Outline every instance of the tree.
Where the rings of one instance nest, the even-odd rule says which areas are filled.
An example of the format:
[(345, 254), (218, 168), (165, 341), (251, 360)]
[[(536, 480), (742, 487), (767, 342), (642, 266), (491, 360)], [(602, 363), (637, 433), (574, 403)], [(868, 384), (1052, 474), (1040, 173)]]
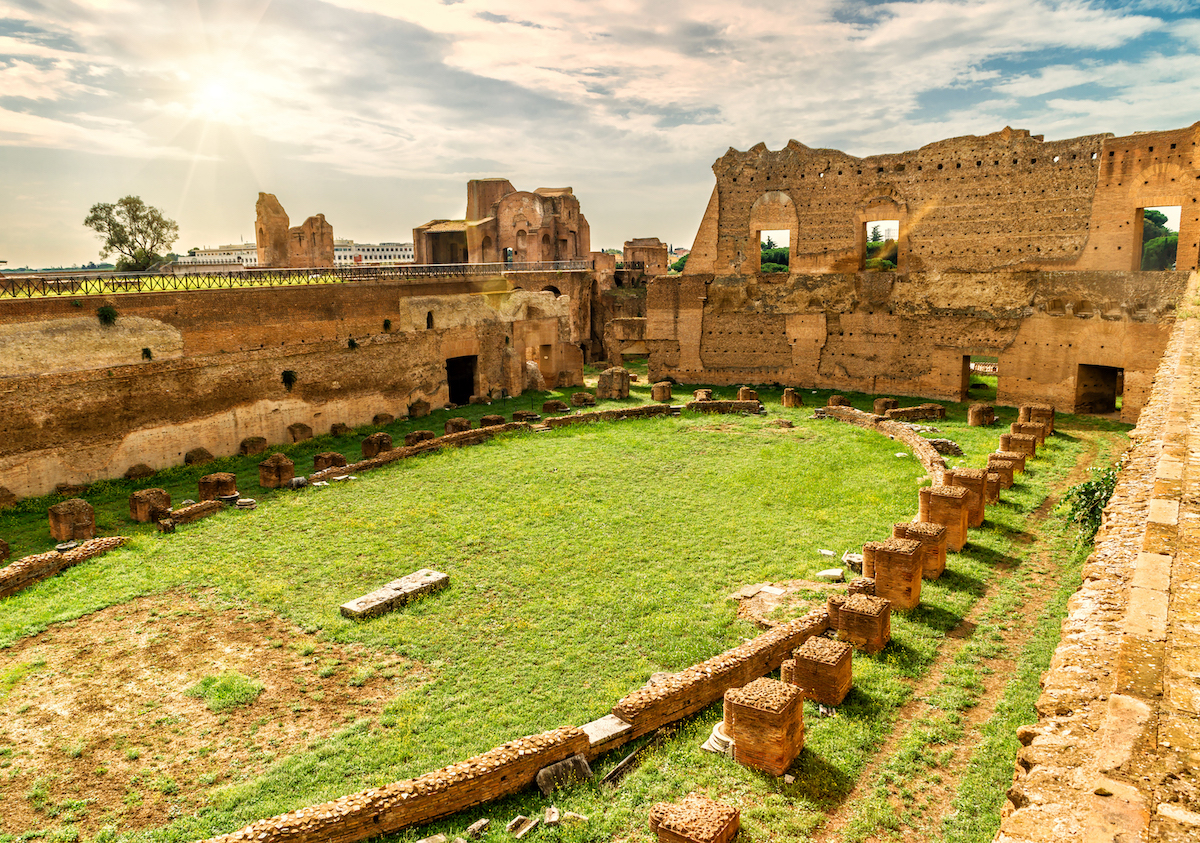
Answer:
[(761, 247), (764, 250), (770, 250), (778, 248), (777, 244), (773, 240), (768, 234), (766, 240), (762, 242)]
[(883, 241), (881, 230), (879, 225), (874, 225), (871, 230), (870, 235), (870, 243), (878, 243)]
[(670, 270), (677, 273), (683, 271), (686, 265), (690, 253), (684, 255), (670, 265)]
[(99, 253), (102, 258), (115, 252), (122, 256), (116, 264), (119, 271), (141, 271), (149, 268), (161, 260), (159, 253), (173, 244), (179, 235), (179, 228), (176, 222), (165, 217), (159, 209), (146, 205), (140, 197), (127, 196), (114, 203), (98, 203), (93, 205), (83, 224), (93, 229), (104, 242)]

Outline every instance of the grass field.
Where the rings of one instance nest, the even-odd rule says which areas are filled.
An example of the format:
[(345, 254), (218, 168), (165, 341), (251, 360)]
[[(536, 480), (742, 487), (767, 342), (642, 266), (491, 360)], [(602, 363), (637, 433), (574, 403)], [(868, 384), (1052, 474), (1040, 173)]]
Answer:
[[(143, 705), (161, 719), (178, 718), (175, 745), (136, 735), (79, 734), (62, 745), (68, 759), (57, 778), (35, 775), (36, 751), (0, 728), (0, 777), (21, 801), (27, 828), (0, 824), (0, 841), (96, 839), (187, 841), (237, 828), (255, 819), (434, 769), (520, 735), (594, 719), (656, 671), (681, 669), (757, 634), (727, 597), (744, 583), (806, 579), (831, 562), (818, 549), (844, 551), (889, 534), (892, 522), (911, 518), (924, 477), (918, 462), (883, 436), (779, 408), (779, 391), (759, 390), (772, 413), (765, 417), (682, 416), (513, 435), (481, 446), (409, 460), (326, 489), (257, 494), (256, 458), (229, 458), (203, 468), (170, 470), (139, 484), (105, 483), (90, 491), (102, 533), (134, 533), (131, 544), (0, 602), (0, 715), (18, 722), (39, 712), (36, 684), (70, 668), (52, 657), (36, 665), (30, 641), (50, 652), (71, 626), (111, 612), (132, 615), (137, 599), (214, 602), (248, 625), (276, 616), (287, 626), (269, 644), (310, 670), (289, 681), (293, 709), (245, 724), (278, 688), (265, 668), (238, 681), (265, 684), (268, 691), (243, 694), (245, 718), (216, 713), (189, 734), (188, 716), (206, 705), (187, 690), (215, 686), (220, 669), (182, 676)], [(876, 656), (855, 656), (855, 688), (833, 719), (806, 705), (808, 739), (790, 786), (698, 749), (720, 714), (719, 704), (678, 726), (615, 791), (586, 784), (556, 795), (554, 804), (592, 818), (585, 830), (539, 830), (539, 837), (566, 840), (649, 840), (644, 821), (650, 804), (698, 789), (741, 806), (746, 841), (805, 839), (842, 806), (951, 634), (982, 599), (996, 619), (1019, 597), (1025, 559), (1071, 556), (1070, 543), (1053, 531), (1027, 532), (1030, 516), (1067, 476), (1094, 437), (1123, 426), (1067, 416), (1053, 439), (936, 582), (926, 583), (920, 608), (893, 616), (893, 644)], [(166, 536), (129, 525), (125, 500), (131, 489), (163, 484), (177, 501), (194, 494), (196, 477), (218, 469), (236, 471), (241, 489), (261, 500), (255, 512), (229, 511)], [(336, 606), (402, 574), (426, 565), (450, 574), (450, 589), (405, 609), (363, 624), (341, 619)], [(0, 532), (20, 554), (46, 549), (44, 498), (0, 514)], [(393, 839), (410, 841), (441, 830), (453, 837), (479, 816), (492, 816), (497, 841), (511, 815), (539, 811), (549, 800), (527, 794)], [(966, 452), (952, 464), (982, 466), (1000, 428), (967, 428), (964, 405), (948, 405), (950, 419), (937, 425)], [(243, 769), (203, 765), (219, 749), (275, 727), (291, 735)], [(336, 441), (327, 437), (287, 448), (305, 474), (316, 451), (341, 450), (353, 461), (362, 432)], [(333, 689), (352, 698), (336, 726), (304, 735), (306, 720)], [(969, 674), (991, 657), (984, 634), (959, 677), (966, 691), (945, 696), (946, 710), (971, 707)], [(91, 798), (71, 774), (76, 759), (80, 768), (103, 768), (117, 798)], [(884, 802), (851, 825), (865, 834), (901, 820)], [(539, 396), (453, 411), (470, 417), (541, 405)], [(421, 427), (439, 430), (447, 412), (388, 426), (394, 438)], [(88, 678), (120, 695), (116, 661)], [(1000, 738), (1030, 703), (1015, 690), (1014, 707), (994, 730)], [(1046, 650), (1013, 675), (1027, 686)], [(996, 775), (996, 764), (983, 758), (971, 781)], [(1011, 766), (1011, 750), (1000, 742), (989, 754)], [(823, 404), (828, 392), (804, 393), (806, 402)], [(170, 609), (138, 623), (171, 622)], [(794, 430), (770, 426), (778, 417), (794, 422)], [(866, 410), (873, 396), (849, 395)], [(643, 382), (630, 401), (649, 398)], [(997, 408), (1004, 426), (1016, 411)], [(601, 773), (620, 758), (604, 758)]]

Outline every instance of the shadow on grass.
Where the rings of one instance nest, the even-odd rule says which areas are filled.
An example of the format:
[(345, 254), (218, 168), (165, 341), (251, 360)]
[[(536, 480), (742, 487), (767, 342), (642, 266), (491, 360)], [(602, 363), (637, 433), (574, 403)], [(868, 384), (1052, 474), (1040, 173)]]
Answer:
[(764, 773), (759, 775), (779, 789), (786, 789), (788, 796), (803, 798), (823, 808), (844, 801), (853, 788), (856, 778), (806, 747), (788, 769), (797, 779), (792, 785), (783, 785), (782, 779), (776, 779)]
[[(942, 607), (926, 603), (922, 603), (913, 609), (902, 613), (909, 621), (926, 627), (936, 632), (947, 633), (959, 626), (963, 619), (961, 616)], [(891, 644), (896, 644), (895, 638)]]
[(966, 593), (975, 597), (981, 597), (986, 591), (986, 587), (983, 581), (955, 568), (946, 567), (938, 581), (941, 585), (951, 591), (959, 593)]
[(971, 544), (961, 552), (981, 564), (993, 569), (1007, 571), (1015, 570), (1021, 563), (1021, 558), (1012, 554), (999, 549), (984, 546), (976, 544)]

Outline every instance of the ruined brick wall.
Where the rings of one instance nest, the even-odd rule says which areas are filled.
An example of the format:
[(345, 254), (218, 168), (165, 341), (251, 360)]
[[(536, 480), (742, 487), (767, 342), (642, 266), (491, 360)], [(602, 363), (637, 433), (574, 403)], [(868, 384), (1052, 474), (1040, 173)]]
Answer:
[[(377, 412), (406, 416), (408, 405), (421, 398), (436, 406), (448, 401), (446, 359), (477, 355), (477, 394), (519, 393), (524, 387), (524, 343), (530, 338), (549, 348), (550, 364), (557, 372), (582, 367), (570, 338), (565, 301), (519, 291), (481, 295), (462, 292), (465, 283), (389, 283), (122, 295), (110, 299), (121, 316), (171, 329), (146, 333), (146, 337), (176, 336), (183, 349), (164, 359), (136, 359), (118, 366), (105, 359), (88, 366), (85, 354), (75, 354), (80, 366), (71, 371), (0, 378), (0, 484), (22, 497), (50, 492), (57, 483), (83, 483), (119, 475), (136, 462), (160, 468), (181, 463), (185, 452), (200, 445), (215, 454), (235, 454), (243, 437), (262, 436), (272, 443), (289, 442), (288, 426), (300, 422), (323, 434), (336, 422), (354, 426), (370, 423)], [(64, 300), (0, 301), (0, 322), (36, 338), (41, 324), (57, 325), (68, 317), (94, 322), (97, 299), (81, 309)], [(290, 391), (281, 379), (284, 369), (296, 373)], [(139, 346), (136, 334), (127, 339), (131, 348)], [(479, 283), (504, 285), (500, 277)], [(61, 341), (47, 333), (47, 344)]]
[(898, 271), (968, 271), (1010, 269), (1095, 269), (1135, 270), (1140, 244), (1140, 208), (1158, 205), (1182, 206), (1179, 269), (1195, 269), (1200, 248), (1200, 123), (1186, 129), (1116, 138), (1102, 134), (1051, 142), (1017, 129), (938, 141), (914, 151), (860, 158), (832, 149), (811, 149), (795, 141), (775, 152), (760, 144), (743, 153), (731, 149), (712, 166), (718, 181), (685, 270), (686, 274), (743, 275), (758, 273), (760, 230), (790, 230), (792, 272), (852, 272), (863, 268), (863, 248), (872, 220), (898, 220)]
[(1037, 400), (1067, 412), (1074, 409), (1079, 364), (1125, 369), (1123, 418), (1135, 422), (1165, 340), (1188, 273), (1037, 272), (973, 273), (790, 274), (769, 283), (742, 278), (689, 275), (661, 277), (650, 284), (647, 301), (646, 343), (651, 355), (651, 379), (670, 377), (685, 383), (772, 383), (958, 400), (967, 400), (968, 374), (964, 359), (974, 354), (999, 357), (999, 402), (1013, 404)]

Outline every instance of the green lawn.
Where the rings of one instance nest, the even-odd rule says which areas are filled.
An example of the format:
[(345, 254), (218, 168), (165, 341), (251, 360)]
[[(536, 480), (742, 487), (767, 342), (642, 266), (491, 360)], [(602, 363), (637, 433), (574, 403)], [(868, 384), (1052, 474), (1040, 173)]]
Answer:
[[(278, 613), (319, 636), (417, 660), (428, 681), (396, 690), (382, 717), (360, 719), (338, 734), (281, 759), (265, 775), (216, 788), (206, 809), (130, 839), (181, 842), (237, 828), (252, 820), (437, 768), (523, 734), (594, 719), (657, 670), (681, 670), (758, 632), (737, 618), (728, 595), (745, 583), (808, 577), (831, 562), (817, 550), (843, 551), (890, 534), (891, 523), (911, 518), (924, 477), (918, 462), (885, 437), (779, 406), (779, 391), (760, 390), (771, 416), (693, 416), (601, 424), (505, 437), (484, 445), (411, 459), (326, 489), (257, 495), (255, 457), (220, 461), (262, 505), (253, 512), (229, 511), (166, 536), (142, 530), (129, 545), (0, 602), (0, 646), (100, 608), (175, 587), (206, 588)], [(587, 785), (557, 796), (554, 804), (592, 817), (585, 831), (539, 830), (539, 837), (567, 840), (648, 839), (644, 821), (650, 804), (698, 788), (743, 806), (744, 840), (798, 839), (846, 795), (917, 678), (933, 663), (942, 640), (1001, 573), (1021, 564), (1024, 520), (1074, 463), (1085, 444), (1072, 426), (1124, 429), (1107, 423), (1066, 418), (1053, 441), (960, 554), (951, 555), (946, 575), (925, 587), (920, 608), (893, 616), (893, 643), (877, 657), (855, 656), (855, 688), (836, 718), (822, 719), (808, 705), (808, 741), (791, 786), (698, 750), (720, 712), (719, 704), (685, 723), (614, 792)], [(337, 605), (422, 566), (448, 572), (451, 588), (401, 611), (360, 624), (339, 617)], [(92, 491), (104, 533), (129, 531), (124, 499), (132, 488), (167, 484), (178, 502), (211, 467), (175, 469), (141, 484), (107, 483)], [(410, 841), (439, 830), (459, 835), (476, 816), (492, 816), (497, 841), (508, 818), (550, 804), (539, 796), (527, 794), (396, 838)], [(26, 553), (46, 548), (43, 498), (0, 516), (0, 532)], [(948, 405), (952, 418), (936, 424), (966, 451), (954, 464), (981, 466), (1000, 430), (965, 427), (965, 405)], [(356, 459), (356, 436), (291, 446), (299, 473), (310, 470), (312, 452), (334, 449)], [(453, 412), (470, 416), (540, 405), (540, 396)], [(439, 430), (447, 412), (389, 427), (395, 438), (417, 427)], [(790, 418), (797, 429), (783, 432), (767, 425), (772, 418)], [(805, 402), (823, 404), (828, 392), (805, 392)], [(872, 396), (849, 395), (855, 405), (868, 410)], [(649, 385), (641, 383), (631, 401), (645, 400)], [(997, 408), (1005, 427), (1016, 410)]]

